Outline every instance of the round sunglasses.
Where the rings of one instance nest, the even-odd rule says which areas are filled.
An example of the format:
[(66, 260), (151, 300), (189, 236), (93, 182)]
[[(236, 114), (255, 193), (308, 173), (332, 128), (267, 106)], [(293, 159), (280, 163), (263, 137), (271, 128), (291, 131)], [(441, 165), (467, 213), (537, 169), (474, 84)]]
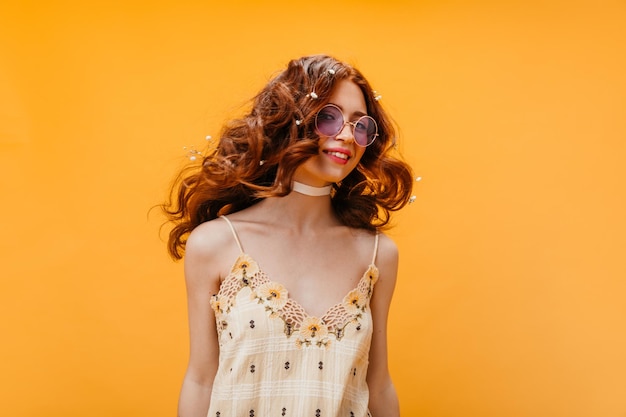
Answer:
[(371, 145), (378, 135), (378, 129), (376, 121), (371, 116), (363, 116), (354, 122), (345, 121), (344, 116), (340, 108), (332, 104), (328, 104), (318, 111), (315, 120), (315, 126), (318, 133), (324, 136), (333, 137), (339, 134), (348, 123), (351, 127), (353, 136), (357, 145), (364, 147)]

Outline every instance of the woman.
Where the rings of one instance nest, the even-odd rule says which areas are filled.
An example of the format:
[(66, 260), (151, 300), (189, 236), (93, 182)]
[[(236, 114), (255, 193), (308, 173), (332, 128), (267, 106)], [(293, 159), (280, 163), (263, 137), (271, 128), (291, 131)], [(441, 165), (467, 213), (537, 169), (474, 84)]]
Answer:
[(413, 183), (409, 166), (391, 155), (395, 139), (392, 125), (364, 76), (354, 68), (329, 56), (311, 56), (292, 61), (254, 99), (250, 113), (223, 128), (217, 148), (203, 159), (202, 166), (185, 170), (173, 187), (174, 200), (164, 209), (174, 223), (169, 242), (170, 255), (179, 260), (185, 253), (185, 274), (188, 293), (190, 340), (190, 357), (179, 400), (179, 416), (241, 417), (290, 416), (333, 417), (398, 416), (398, 400), (387, 366), (387, 317), (396, 279), (398, 257), (396, 245), (380, 231), (388, 224), (390, 212), (407, 204)]

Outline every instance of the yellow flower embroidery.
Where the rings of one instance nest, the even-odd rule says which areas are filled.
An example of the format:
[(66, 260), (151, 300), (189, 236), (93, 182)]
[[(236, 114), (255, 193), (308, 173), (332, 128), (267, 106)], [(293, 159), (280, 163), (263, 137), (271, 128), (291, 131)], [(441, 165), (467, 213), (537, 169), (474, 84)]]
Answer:
[(322, 322), (322, 320), (316, 317), (307, 317), (302, 322), (298, 331), (299, 336), (295, 341), (295, 346), (299, 349), (312, 346), (321, 347), (328, 349), (330, 345), (330, 341), (328, 337), (329, 333), (328, 327)]
[(371, 265), (366, 272), (366, 275), (371, 285), (375, 284), (378, 279), (379, 276), (379, 272), (377, 268), (373, 265)]
[(328, 329), (319, 318), (315, 317), (307, 317), (302, 323), (300, 329), (300, 333), (305, 339), (314, 338), (321, 339), (328, 335)]
[(256, 297), (273, 311), (278, 310), (284, 307), (288, 300), (288, 292), (284, 286), (278, 283), (274, 282), (269, 282), (259, 286), (256, 290)]
[(211, 297), (210, 301), (210, 305), (214, 311), (216, 315), (222, 314), (224, 312), (224, 308), (226, 305), (226, 301), (223, 297), (216, 294)]
[(240, 255), (232, 269), (231, 274), (237, 278), (243, 280), (244, 284), (248, 286), (250, 277), (254, 276), (259, 270), (258, 265), (247, 255)]
[(356, 314), (365, 307), (365, 300), (363, 296), (359, 290), (353, 290), (345, 296), (343, 300), (344, 306), (348, 312), (352, 314)]

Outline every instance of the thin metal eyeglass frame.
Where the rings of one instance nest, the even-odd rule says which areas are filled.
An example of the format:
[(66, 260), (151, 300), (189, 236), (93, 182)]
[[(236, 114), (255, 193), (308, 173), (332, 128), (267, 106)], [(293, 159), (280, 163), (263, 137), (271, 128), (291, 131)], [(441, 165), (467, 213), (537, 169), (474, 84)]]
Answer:
[[(376, 139), (379, 136), (378, 131), (378, 126), (376, 120), (371, 117), (366, 115), (361, 117), (354, 122), (346, 121), (343, 113), (339, 107), (333, 104), (328, 104), (323, 107), (316, 113), (315, 122), (315, 126), (317, 133), (324, 136), (333, 137), (337, 136), (344, 128), (346, 124), (350, 125), (352, 129), (352, 135), (356, 144), (361, 147), (366, 147), (372, 144)], [(329, 107), (335, 108), (341, 114), (343, 122), (339, 129), (333, 134), (326, 134), (320, 131), (318, 127), (318, 119), (319, 115), (322, 111)], [(363, 119), (370, 119), (374, 123), (375, 131), (373, 138), (370, 142), (365, 145), (360, 144), (356, 139), (355, 132), (356, 125)]]

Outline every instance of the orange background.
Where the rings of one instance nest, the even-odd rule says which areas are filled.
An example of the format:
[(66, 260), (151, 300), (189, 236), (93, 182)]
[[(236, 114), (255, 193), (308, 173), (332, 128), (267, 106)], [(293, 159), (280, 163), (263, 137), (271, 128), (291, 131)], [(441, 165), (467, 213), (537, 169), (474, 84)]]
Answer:
[(405, 416), (462, 417), (626, 417), (626, 102), (626, 3), (622, 1), (429, 1), (213, 2), (121, 1), (8, 1), (0, 5), (0, 163), (1, 175), (0, 402), (3, 416), (172, 416), (187, 358), (186, 303), (181, 265), (170, 261), (157, 231), (162, 218), (149, 208), (162, 201), (174, 172), (185, 161), (183, 146), (203, 147), (205, 135), (216, 135), (221, 122), (240, 111), (240, 106), (292, 57), (324, 52), (356, 64), (368, 76), (401, 127), (401, 150), (423, 181), (415, 183), (416, 202), (398, 214), (393, 235), (401, 249), (400, 277), (391, 317), (391, 366)]

